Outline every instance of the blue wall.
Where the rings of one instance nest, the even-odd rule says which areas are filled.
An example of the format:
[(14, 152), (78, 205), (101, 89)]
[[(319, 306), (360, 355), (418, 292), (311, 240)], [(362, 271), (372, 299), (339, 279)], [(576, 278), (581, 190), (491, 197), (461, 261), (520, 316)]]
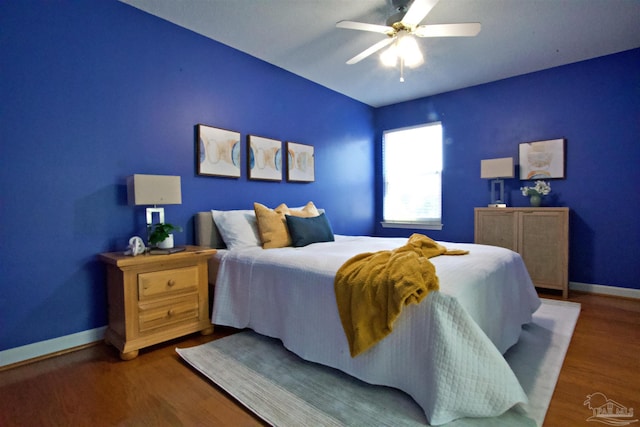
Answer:
[[(254, 200), (272, 207), (282, 202), (295, 206), (311, 200), (326, 210), (336, 232), (344, 234), (371, 234), (373, 230), (374, 133), (372, 108), (230, 48), (115, 1), (12, 1), (0, 3), (0, 138), (1, 142), (0, 265), (0, 351), (101, 326), (107, 324), (104, 268), (96, 259), (96, 253), (125, 249), (129, 236), (143, 232), (144, 211), (126, 205), (125, 178), (132, 173), (173, 174), (182, 176), (183, 205), (166, 206), (167, 220), (186, 228), (176, 236), (177, 244), (193, 243), (193, 215), (197, 210), (251, 208)], [(308, 184), (248, 180), (244, 161), (241, 179), (196, 176), (195, 125), (199, 123), (240, 131), (244, 140), (250, 134), (314, 145), (316, 157), (316, 182)]]
[[(545, 200), (547, 206), (565, 206), (571, 208), (570, 225), (570, 281), (640, 289), (640, 264), (636, 257), (640, 252), (640, 194), (638, 187), (640, 180), (640, 48), (621, 53), (457, 91), (381, 108), (376, 111), (376, 170), (379, 175), (381, 169), (380, 146), (382, 131), (433, 121), (441, 121), (444, 129), (443, 216), (444, 230), (426, 233), (434, 238), (449, 241), (473, 242), (473, 207), (486, 206), (489, 200), (489, 183), (480, 178), (480, 159), (513, 156), (517, 164), (519, 143), (566, 137), (566, 179), (551, 180), (552, 194)], [(528, 200), (520, 194), (519, 188), (532, 182), (510, 179), (505, 182), (509, 206), (527, 206)], [(407, 235), (412, 231), (386, 230), (377, 225), (376, 232), (381, 235)], [(377, 224), (381, 219), (381, 182), (378, 178), (376, 189), (377, 199)]]

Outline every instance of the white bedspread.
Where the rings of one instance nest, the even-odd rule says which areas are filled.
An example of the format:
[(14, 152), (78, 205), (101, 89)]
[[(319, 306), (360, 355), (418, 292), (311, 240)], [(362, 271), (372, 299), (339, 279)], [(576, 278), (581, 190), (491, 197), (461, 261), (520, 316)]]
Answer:
[(220, 266), (216, 283), (212, 320), (214, 324), (252, 329), (261, 334), (281, 339), (285, 347), (307, 360), (334, 367), (369, 383), (396, 387), (411, 395), (422, 408), (431, 424), (438, 425), (463, 417), (488, 417), (498, 415), (528, 398), (501, 354), (517, 342), (523, 324), (528, 323), (540, 302), (521, 258), (517, 253), (498, 247), (440, 242), (450, 249), (468, 249), (470, 254), (462, 256), (443, 256), (432, 258), (440, 283), (440, 291), (430, 293), (421, 304), (407, 306), (394, 326), (394, 332), (364, 354), (351, 358), (336, 306), (334, 287), (334, 274), (348, 258), (359, 253), (396, 248), (406, 243), (406, 238), (387, 238), (336, 236), (336, 242), (318, 243), (301, 248), (263, 249), (259, 247), (218, 252)]

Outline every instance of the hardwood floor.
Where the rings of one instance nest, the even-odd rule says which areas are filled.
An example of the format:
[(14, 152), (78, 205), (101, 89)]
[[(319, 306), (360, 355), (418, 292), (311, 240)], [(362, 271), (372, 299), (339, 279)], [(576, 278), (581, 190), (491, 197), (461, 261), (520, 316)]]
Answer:
[[(545, 426), (581, 426), (599, 424), (585, 421), (594, 413), (584, 404), (588, 395), (598, 392), (628, 408), (633, 408), (636, 415), (633, 419), (638, 419), (640, 410), (640, 300), (627, 299), (572, 292), (569, 300), (582, 304), (580, 314), (545, 421)], [(541, 294), (544, 298), (549, 296)]]
[[(262, 422), (220, 389), (195, 372), (176, 355), (174, 348), (198, 345), (234, 333), (231, 329), (217, 328), (215, 334), (205, 337), (198, 334), (141, 350), (138, 358), (127, 362), (121, 361), (115, 349), (102, 343), (85, 349), (0, 372), (0, 426), (262, 426)], [(582, 311), (557, 384), (544, 426), (580, 426), (592, 425), (585, 420), (593, 413), (583, 404), (589, 394), (599, 392), (638, 413), (640, 409), (640, 301), (572, 292), (568, 300), (582, 303)], [(541, 297), (556, 298), (552, 295), (541, 293)]]
[(205, 336), (195, 334), (141, 350), (138, 357), (130, 361), (121, 361), (117, 349), (103, 343), (86, 349), (19, 367), (0, 373), (0, 426), (220, 426), (260, 426), (264, 424), (200, 374), (198, 374), (176, 354), (175, 348), (199, 345), (229, 334), (230, 330), (217, 328), (213, 335)]

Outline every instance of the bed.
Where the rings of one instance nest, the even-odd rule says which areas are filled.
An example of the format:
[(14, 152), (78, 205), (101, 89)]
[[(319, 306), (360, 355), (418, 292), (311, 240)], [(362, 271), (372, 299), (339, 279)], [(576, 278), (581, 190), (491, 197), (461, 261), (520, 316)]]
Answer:
[(421, 407), (432, 426), (466, 417), (494, 417), (528, 399), (502, 354), (517, 342), (523, 324), (529, 323), (540, 302), (520, 255), (507, 249), (483, 245), (442, 243), (448, 247), (470, 251), (468, 255), (458, 257), (440, 256), (432, 259), (440, 281), (440, 291), (430, 293), (420, 304), (407, 306), (396, 322), (392, 333), (366, 352), (356, 357), (351, 357), (336, 305), (334, 286), (335, 273), (346, 260), (359, 253), (393, 249), (405, 244), (408, 239), (335, 235), (335, 241), (314, 243), (307, 246), (270, 249), (249, 245), (224, 249), (224, 244), (211, 212), (199, 212), (195, 216), (196, 244), (221, 248), (211, 261), (210, 282), (216, 284), (211, 323), (243, 329), (248, 328), (267, 336), (280, 339), (285, 347), (306, 360), (333, 367), (368, 383), (398, 388), (411, 396)]

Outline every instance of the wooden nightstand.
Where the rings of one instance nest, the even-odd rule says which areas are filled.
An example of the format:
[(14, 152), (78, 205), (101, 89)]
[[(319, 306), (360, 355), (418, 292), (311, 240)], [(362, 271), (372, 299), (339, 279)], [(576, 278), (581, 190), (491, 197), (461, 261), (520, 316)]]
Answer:
[(137, 357), (138, 349), (201, 330), (202, 334), (213, 334), (213, 326), (209, 317), (208, 280), (208, 259), (216, 253), (215, 249), (193, 246), (187, 246), (185, 251), (168, 255), (151, 255), (125, 256), (121, 252), (100, 254), (99, 259), (105, 263), (107, 268), (108, 309), (109, 325), (105, 335), (105, 340), (120, 350), (120, 356), (124, 361)]

